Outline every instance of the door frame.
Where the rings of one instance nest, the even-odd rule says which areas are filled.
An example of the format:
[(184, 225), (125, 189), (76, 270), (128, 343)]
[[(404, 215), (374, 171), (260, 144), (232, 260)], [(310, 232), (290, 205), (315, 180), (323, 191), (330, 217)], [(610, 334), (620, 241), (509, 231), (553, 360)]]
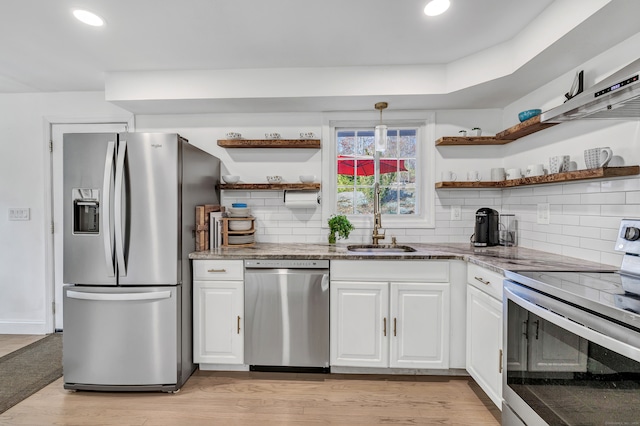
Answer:
[(93, 117), (43, 116), (43, 147), (45, 151), (44, 160), (44, 219), (43, 228), (45, 248), (45, 329), (47, 333), (53, 333), (55, 325), (54, 309), (55, 281), (54, 235), (52, 231), (54, 214), (53, 183), (53, 152), (51, 148), (53, 135), (53, 125), (91, 125), (122, 124), (130, 131), (135, 131), (135, 117), (132, 113)]

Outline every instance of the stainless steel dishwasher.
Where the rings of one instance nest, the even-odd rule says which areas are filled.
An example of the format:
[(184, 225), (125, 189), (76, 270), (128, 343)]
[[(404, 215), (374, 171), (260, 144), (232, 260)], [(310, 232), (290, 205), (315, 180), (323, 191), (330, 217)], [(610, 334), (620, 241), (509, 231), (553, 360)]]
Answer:
[(329, 260), (245, 260), (245, 363), (249, 364), (251, 371), (288, 371), (329, 372)]

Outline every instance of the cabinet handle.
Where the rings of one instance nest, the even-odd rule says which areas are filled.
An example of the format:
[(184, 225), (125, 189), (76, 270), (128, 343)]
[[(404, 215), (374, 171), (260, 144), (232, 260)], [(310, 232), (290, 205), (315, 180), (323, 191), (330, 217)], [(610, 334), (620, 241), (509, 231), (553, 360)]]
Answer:
[(212, 273), (225, 273), (226, 271), (226, 269), (210, 269), (208, 270), (207, 271), (207, 272)]
[(503, 368), (502, 363), (503, 365), (503, 351), (501, 348), (499, 351), (499, 373), (502, 373)]
[(237, 334), (240, 334), (240, 327), (241, 317), (239, 316), (237, 316)]
[(398, 319), (394, 318), (393, 323), (393, 334), (395, 338), (397, 335), (397, 320)]
[(536, 326), (535, 339), (538, 340), (539, 338), (539, 329), (540, 321), (538, 320), (534, 321), (534, 322)]
[(387, 317), (383, 318), (383, 334), (386, 338), (387, 332), (387, 322), (386, 318)]
[(474, 275), (475, 280), (476, 280), (486, 285), (490, 285), (491, 284), (490, 281), (487, 281), (480, 277), (475, 277)]

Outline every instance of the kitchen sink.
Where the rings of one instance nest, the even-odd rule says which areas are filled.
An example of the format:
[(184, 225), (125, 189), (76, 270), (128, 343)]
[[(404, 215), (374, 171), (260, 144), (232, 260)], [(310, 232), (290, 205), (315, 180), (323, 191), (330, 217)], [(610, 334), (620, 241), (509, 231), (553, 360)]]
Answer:
[(346, 247), (348, 251), (367, 253), (389, 253), (410, 252), (414, 252), (417, 250), (412, 247), (404, 245), (350, 245)]

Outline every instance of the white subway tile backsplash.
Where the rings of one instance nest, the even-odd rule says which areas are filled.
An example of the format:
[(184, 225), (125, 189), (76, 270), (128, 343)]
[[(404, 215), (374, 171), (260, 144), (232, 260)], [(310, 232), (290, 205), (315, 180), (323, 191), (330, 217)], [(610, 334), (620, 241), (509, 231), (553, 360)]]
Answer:
[(563, 194), (577, 194), (597, 192), (601, 192), (601, 187), (600, 182), (581, 182), (577, 183), (568, 183), (562, 185), (563, 189)]
[(601, 193), (581, 194), (580, 199), (582, 204), (625, 204), (625, 192), (610, 192), (608, 193)]
[(590, 261), (596, 262), (600, 262), (601, 252), (599, 251), (581, 248), (563, 246), (562, 255), (565, 256), (573, 257)]
[(626, 204), (640, 204), (640, 191), (634, 191), (630, 192), (626, 192)]
[(579, 224), (582, 226), (597, 227), (610, 230), (617, 231), (619, 229), (621, 217), (612, 217), (597, 215), (599, 216), (581, 216)]
[(640, 191), (640, 178), (630, 178), (632, 179), (627, 179), (604, 181), (601, 182), (601, 192), (630, 191)]
[[(613, 265), (620, 265), (622, 255), (612, 250), (621, 218), (640, 218), (640, 177), (607, 181), (595, 181), (520, 187), (501, 190), (436, 190), (435, 209), (436, 228), (385, 229), (388, 236), (395, 235), (399, 241), (406, 243), (441, 243), (446, 242), (467, 243), (474, 231), (475, 211), (483, 206), (493, 208), (503, 213), (514, 213), (518, 222), (520, 246)], [(246, 202), (252, 209), (252, 213), (256, 220), (256, 242), (293, 242), (326, 243), (326, 225), (322, 220), (322, 209), (290, 209), (284, 206), (282, 193), (278, 191), (223, 191), (223, 205), (229, 206), (234, 202)], [(370, 243), (370, 229), (355, 229), (347, 241), (341, 239), (341, 243)], [(537, 223), (537, 205), (541, 203), (549, 203), (551, 216), (549, 225)], [(462, 221), (450, 221), (451, 206), (462, 206)]]
[(588, 216), (590, 215), (595, 216), (599, 216), (601, 213), (601, 205), (579, 205), (571, 204), (569, 205), (564, 205), (562, 209), (562, 214), (572, 216), (579, 216), (583, 215)]
[(562, 228), (562, 233), (565, 235), (593, 238), (599, 238), (600, 234), (600, 228), (592, 228), (579, 226), (563, 225)]

